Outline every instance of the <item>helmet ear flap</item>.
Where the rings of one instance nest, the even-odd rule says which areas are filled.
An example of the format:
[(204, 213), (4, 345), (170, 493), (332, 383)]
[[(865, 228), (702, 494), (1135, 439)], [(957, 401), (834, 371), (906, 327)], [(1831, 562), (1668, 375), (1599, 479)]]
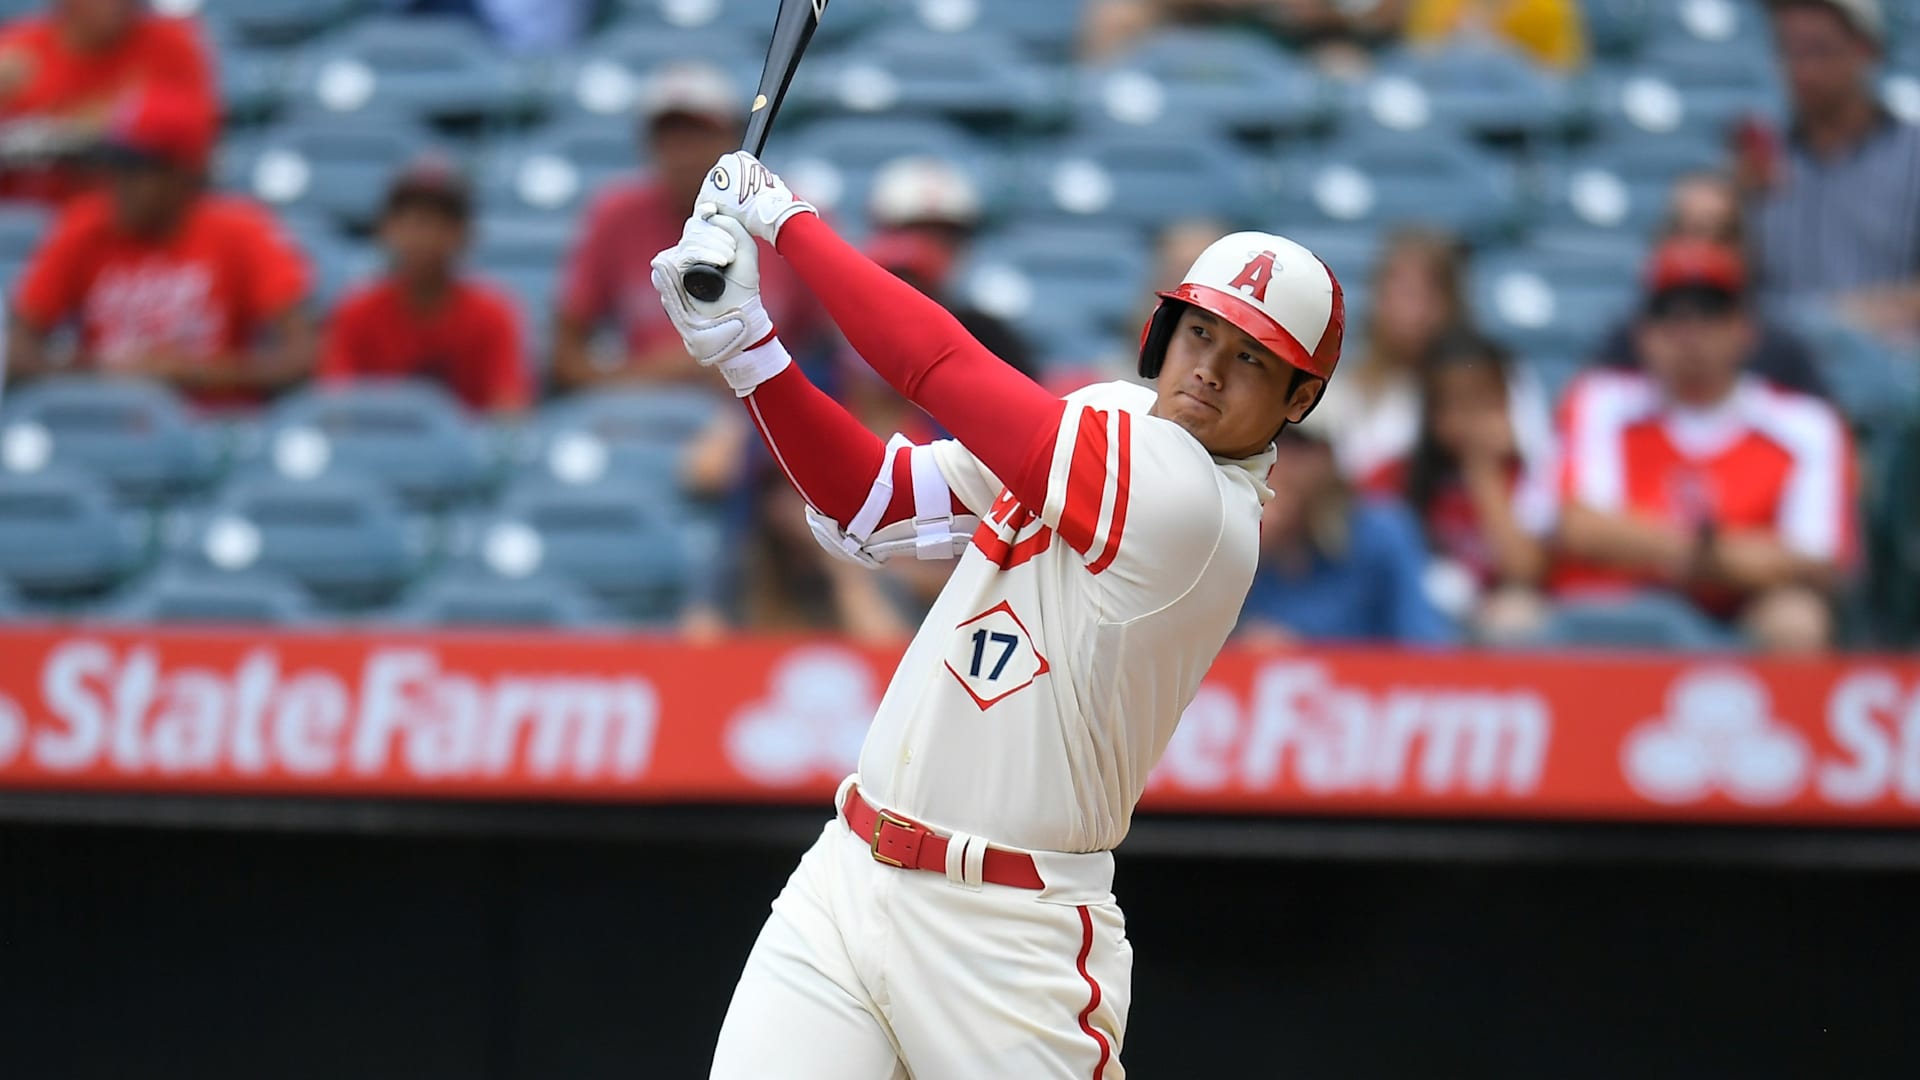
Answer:
[(1179, 300), (1163, 299), (1143, 328), (1138, 368), (1139, 377), (1149, 381), (1157, 379), (1164, 364), (1165, 356), (1179, 318), (1187, 305)]

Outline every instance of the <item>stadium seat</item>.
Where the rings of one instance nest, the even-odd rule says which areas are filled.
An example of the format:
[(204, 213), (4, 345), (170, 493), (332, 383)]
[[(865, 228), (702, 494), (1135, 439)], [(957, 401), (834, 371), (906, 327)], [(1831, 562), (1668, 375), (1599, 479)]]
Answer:
[(378, 483), (356, 476), (338, 476), (309, 480), (290, 480), (265, 474), (237, 479), (221, 491), (202, 519), (189, 532), (188, 560), (195, 566), (227, 573), (267, 573), (283, 575), (301, 584), (328, 606), (355, 607), (384, 602), (409, 580), (422, 562), (428, 547), (426, 536), (408, 522), (394, 498)]
[[(1167, 125), (1177, 128), (1214, 127), (1255, 136), (1303, 129), (1323, 117), (1327, 95), (1315, 70), (1262, 37), (1228, 31), (1185, 29), (1158, 34), (1116, 61), (1078, 71), (1076, 97), (1082, 118), (1128, 126)], [(1047, 7), (1029, 2), (1026, 7)]]
[(1583, 4), (1587, 35), (1594, 51), (1601, 56), (1614, 57), (1630, 56), (1640, 48), (1649, 35), (1653, 20), (1656, 0), (1586, 0)]
[(1433, 50), (1408, 48), (1383, 57), (1370, 77), (1351, 86), (1343, 110), (1354, 127), (1373, 125), (1392, 131), (1416, 131), (1433, 128), (1489, 137), (1544, 137), (1564, 131), (1572, 117), (1574, 100), (1567, 81), (1547, 72), (1516, 51), (1489, 46), (1469, 45)]
[(230, 26), (238, 38), (252, 44), (282, 45), (297, 41), (340, 24), (371, 6), (370, 0), (154, 0), (153, 6), (164, 14), (200, 16), (204, 21)]
[[(730, 31), (763, 52), (771, 32), (775, 7), (760, 0), (616, 0), (617, 32), (704, 31), (725, 33)], [(826, 47), (871, 28), (898, 0), (833, 0), (830, 14), (820, 22), (814, 41)]]
[(1256, 164), (1231, 143), (1197, 131), (1162, 127), (1151, 129), (1111, 129), (1091, 131), (1037, 147), (1020, 172), (1024, 181), (1019, 200), (1032, 215), (1074, 218), (1151, 230), (1184, 217), (1218, 217), (1253, 212), (1259, 203), (1253, 181)]
[[(1063, 58), (1071, 52), (1078, 35), (1086, 3), (1082, 0), (907, 0), (911, 19), (926, 30), (948, 33), (965, 33), (985, 29), (1006, 36), (1023, 47), (1040, 54)], [(833, 18), (841, 17), (836, 5)]]
[(573, 398), (547, 406), (538, 417), (533, 437), (522, 442), (519, 474), (572, 486), (612, 485), (642, 487), (667, 497), (678, 492), (681, 462), (686, 446), (710, 425), (722, 406), (713, 394), (701, 390), (656, 388), (641, 390), (613, 390)]
[(626, 116), (615, 119), (580, 116), (548, 126), (519, 141), (500, 146), (490, 153), (477, 178), (483, 204), (495, 211), (526, 215), (551, 215), (573, 220), (610, 180), (638, 171), (647, 149), (634, 124)]
[(690, 552), (676, 501), (638, 497), (641, 489), (615, 484), (569, 486), (535, 479), (517, 484), (502, 497), (495, 517), (479, 532), (477, 557), (482, 566), (497, 575), (514, 579), (546, 572), (574, 581), (594, 594), (608, 609), (628, 618), (661, 619), (677, 613), (685, 593)]
[(1589, 108), (1601, 130), (1623, 128), (1655, 135), (1681, 135), (1722, 147), (1732, 126), (1749, 115), (1779, 119), (1785, 109), (1774, 62), (1766, 50), (1731, 49), (1685, 41), (1668, 40), (1651, 43), (1635, 65), (1598, 70), (1591, 80)]
[(1717, 169), (1724, 164), (1724, 150), (1711, 142), (1680, 136), (1659, 136), (1642, 133), (1630, 134), (1617, 128), (1571, 154), (1548, 158), (1539, 171), (1541, 223), (1549, 227), (1625, 232), (1638, 236), (1648, 235), (1663, 218), (1673, 181), (1686, 173)]
[(851, 226), (857, 234), (866, 221), (867, 201), (876, 172), (888, 163), (902, 157), (934, 157), (954, 164), (972, 176), (989, 202), (1006, 182), (1006, 166), (997, 148), (948, 123), (926, 118), (853, 117), (832, 119), (807, 125), (789, 134), (784, 131), (769, 151), (766, 159), (806, 200), (838, 216), (837, 226)]
[(271, 206), (296, 212), (324, 214), (353, 229), (370, 227), (377, 216), (389, 181), (399, 168), (417, 156), (438, 146), (431, 132), (401, 119), (369, 116), (307, 116), (289, 120), (265, 132), (250, 144), (247, 157), (229, 157), (230, 183)]
[(478, 494), (490, 478), (487, 437), (469, 421), (462, 406), (442, 387), (421, 381), (366, 381), (305, 391), (278, 403), (268, 418), (267, 452), (272, 471), (288, 479), (302, 481), (326, 477), (355, 476), (386, 487), (410, 503), (439, 506), (464, 501)]
[(136, 564), (140, 548), (139, 523), (116, 510), (105, 482), (82, 473), (47, 470), (30, 474), (0, 473), (0, 574), (21, 596), (63, 601), (98, 592), (115, 584)]
[(1607, 649), (1658, 651), (1714, 651), (1738, 648), (1740, 639), (1707, 618), (1683, 600), (1657, 594), (1645, 594), (1614, 600), (1563, 602), (1555, 606), (1544, 629), (1531, 644), (1552, 648)]
[(1920, 416), (1920, 370), (1911, 351), (1904, 351), (1845, 323), (1823, 306), (1816, 303), (1794, 305), (1790, 313), (1793, 324), (1812, 348), (1836, 405), (1858, 426), (1879, 430), (1894, 430)]
[(609, 627), (609, 620), (600, 613), (591, 597), (569, 580), (547, 574), (523, 578), (505, 578), (472, 569), (459, 569), (435, 576), (415, 587), (399, 605), (373, 616), (376, 621), (404, 625), (469, 628), (503, 628), (588, 629)]
[(453, 121), (508, 118), (528, 110), (536, 99), (527, 68), (504, 55), (472, 21), (455, 17), (389, 16), (359, 19), (344, 30), (309, 48), (297, 60), (290, 80), (296, 106), (323, 114), (346, 116), (395, 116), (422, 121)]
[[(1331, 269), (1349, 298), (1351, 312), (1351, 299), (1356, 292), (1364, 291), (1372, 276), (1374, 265), (1382, 246), (1380, 234), (1369, 228), (1319, 224), (1295, 224), (1291, 222), (1282, 222), (1269, 228), (1305, 247)], [(1349, 317), (1348, 326), (1353, 327), (1354, 321)]]
[(1517, 184), (1513, 169), (1505, 161), (1435, 129), (1398, 133), (1379, 131), (1342, 137), (1313, 153), (1288, 153), (1274, 163), (1281, 220), (1378, 229), (1411, 224), (1445, 226), (1475, 241), (1496, 239), (1508, 232), (1515, 214)]
[(550, 114), (563, 119), (590, 117), (631, 122), (647, 77), (663, 64), (690, 60), (711, 63), (729, 74), (741, 88), (743, 116), (750, 101), (766, 49), (765, 37), (753, 41), (724, 25), (703, 25), (699, 28), (637, 26), (608, 32), (571, 60), (554, 66), (544, 94)]
[(0, 410), (0, 471), (29, 476), (56, 469), (90, 473), (103, 479), (121, 499), (149, 504), (190, 493), (209, 483), (217, 464), (217, 448), (209, 428), (195, 424), (173, 392), (158, 384), (71, 376), (32, 382), (7, 396)]
[(92, 615), (113, 622), (288, 626), (311, 623), (317, 619), (314, 605), (304, 590), (290, 580), (270, 574), (222, 574), (186, 567), (168, 567), (134, 583)]
[(977, 308), (1016, 324), (1032, 342), (1081, 333), (1090, 325), (1104, 337), (1118, 332), (1136, 320), (1148, 284), (1149, 262), (1145, 246), (1134, 231), (1096, 225), (1060, 224), (1012, 227), (976, 242), (957, 278), (961, 293)]
[(1676, 41), (1690, 47), (1717, 47), (1730, 50), (1763, 51), (1769, 47), (1771, 33), (1763, 5), (1745, 0), (1666, 0), (1653, 5), (1651, 35), (1654, 41)]
[(1476, 260), (1471, 272), (1470, 294), (1484, 329), (1524, 358), (1536, 354), (1588, 356), (1615, 323), (1632, 312), (1638, 293), (1637, 270), (1609, 265), (1585, 252), (1517, 250), (1493, 253)]
[(271, 115), (285, 104), (287, 91), (288, 66), (285, 57), (280, 51), (269, 48), (251, 46), (242, 41), (226, 19), (213, 19), (204, 24), (207, 44), (218, 66), (218, 81), (224, 114), (229, 123), (248, 124)]
[(475, 235), (467, 261), (480, 278), (497, 284), (516, 297), (521, 313), (532, 313), (551, 309), (556, 304), (559, 278), (572, 243), (576, 224), (562, 219), (484, 219)]
[(0, 203), (0, 264), (16, 266), (25, 264), (39, 248), (52, 223), (52, 214), (41, 206), (29, 203)]
[(946, 33), (899, 26), (864, 36), (847, 48), (802, 67), (789, 94), (793, 103), (817, 110), (841, 110), (857, 114), (925, 114), (1033, 125), (1055, 113), (1061, 96), (1054, 75), (1029, 61), (1007, 40), (986, 32)]

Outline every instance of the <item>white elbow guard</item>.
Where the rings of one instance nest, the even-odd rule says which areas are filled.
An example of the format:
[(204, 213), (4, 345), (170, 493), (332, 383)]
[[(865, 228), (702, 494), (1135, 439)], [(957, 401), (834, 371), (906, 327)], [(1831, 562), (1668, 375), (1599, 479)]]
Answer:
[[(952, 559), (963, 553), (979, 520), (973, 515), (952, 513), (952, 494), (930, 447), (912, 445), (904, 436), (896, 434), (886, 447), (880, 471), (861, 510), (845, 527), (809, 506), (805, 514), (817, 541), (832, 555), (870, 567), (877, 567), (895, 556), (911, 551), (917, 559), (930, 560)], [(914, 517), (877, 529), (876, 524), (893, 498), (893, 465), (898, 451), (907, 450), (913, 493)]]

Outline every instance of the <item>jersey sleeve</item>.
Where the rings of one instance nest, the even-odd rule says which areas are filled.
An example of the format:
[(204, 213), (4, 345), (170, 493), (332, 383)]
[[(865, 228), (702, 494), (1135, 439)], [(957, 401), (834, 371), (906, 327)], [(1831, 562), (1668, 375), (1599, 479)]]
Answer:
[(1770, 420), (1770, 432), (1786, 446), (1793, 461), (1778, 507), (1776, 523), (1781, 542), (1801, 558), (1837, 566), (1848, 561), (1852, 554), (1854, 491), (1853, 452), (1845, 427), (1836, 413), (1821, 401), (1797, 396), (1776, 408)]
[(1214, 462), (1190, 435), (1171, 422), (1110, 406), (1069, 400), (1052, 452), (1046, 501), (1039, 516), (1065, 544), (1081, 556), (1089, 572), (1130, 593), (1135, 600), (1150, 607), (1170, 602), (1188, 590), (1212, 557), (1224, 526), (1224, 507)]
[(929, 444), (941, 472), (954, 496), (966, 510), (979, 517), (988, 514), (1004, 485), (991, 470), (956, 439), (943, 439)]
[(306, 298), (311, 286), (311, 275), (305, 256), (270, 215), (261, 212), (247, 215), (241, 234), (245, 259), (244, 287), (248, 290), (249, 307), (263, 320), (274, 320)]

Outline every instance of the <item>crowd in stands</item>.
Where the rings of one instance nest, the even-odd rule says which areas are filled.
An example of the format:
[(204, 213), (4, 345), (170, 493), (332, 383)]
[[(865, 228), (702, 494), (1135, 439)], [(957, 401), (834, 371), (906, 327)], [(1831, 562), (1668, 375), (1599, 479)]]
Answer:
[[(1677, 172), (1639, 270), (1637, 301), (1583, 347), (1584, 369), (1569, 379), (1497, 332), (1471, 282), (1485, 240), (1443, 219), (1395, 224), (1358, 265), (1327, 256), (1356, 299), (1341, 374), (1308, 421), (1283, 433), (1263, 529), (1264, 557), (1242, 620), (1246, 640), (1526, 645), (1609, 611), (1686, 627), (1687, 640), (1808, 653), (1859, 637), (1845, 619), (1871, 570), (1864, 515), (1870, 442), (1913, 430), (1867, 431), (1838, 406), (1817, 326), (1878, 343), (1875, 357), (1920, 368), (1920, 125), (1883, 104), (1877, 79), (1897, 30), (1920, 37), (1880, 0), (1764, 0), (1787, 109), (1775, 117), (1759, 102), (1707, 136), (1721, 163)], [(671, 620), (703, 640), (742, 630), (830, 630), (877, 642), (903, 639), (941, 586), (937, 563), (868, 574), (817, 551), (798, 502), (718, 383), (690, 361), (649, 281), (651, 257), (674, 242), (710, 162), (741, 142), (742, 72), (688, 57), (655, 64), (630, 96), (633, 172), (609, 178), (583, 199), (549, 296), (503, 286), (477, 254), (497, 193), (466, 156), (425, 144), (380, 179), (385, 191), (361, 238), (382, 260), (359, 280), (330, 288), (292, 221), (218, 180), (225, 117), (210, 22), (143, 0), (50, 0), (0, 30), (0, 199), (45, 210), (52, 223), (7, 286), (5, 393), (74, 375), (137, 379), (171, 387), (211, 422), (236, 423), (306, 389), (411, 380), (437, 385), (482, 423), (526, 428), (541, 411), (609, 395), (710, 396), (718, 405), (676, 445), (666, 477), (704, 522)], [(1351, 80), (1388, 48), (1499, 50), (1564, 81), (1591, 61), (1590, 9), (1572, 0), (1100, 0), (1085, 4), (1070, 46), (1090, 71), (1172, 34), (1222, 26), (1280, 42), (1334, 80)], [(966, 281), (995, 211), (975, 161), (907, 151), (875, 169), (859, 203), (833, 209), (874, 259), (942, 302), (999, 355), (1058, 389), (1125, 372), (1124, 349), (1054, 340)], [(796, 357), (877, 432), (939, 433), (850, 354), (798, 280), (770, 255), (762, 261), (768, 305)], [(621, 14), (589, 0), (393, 0), (343, 6), (474, 22), (510, 57), (565, 52)], [(1200, 247), (1244, 220), (1247, 207), (1199, 204), (1168, 209), (1145, 267), (1154, 288), (1175, 283)], [(1294, 223), (1278, 212), (1244, 223), (1289, 234)]]

